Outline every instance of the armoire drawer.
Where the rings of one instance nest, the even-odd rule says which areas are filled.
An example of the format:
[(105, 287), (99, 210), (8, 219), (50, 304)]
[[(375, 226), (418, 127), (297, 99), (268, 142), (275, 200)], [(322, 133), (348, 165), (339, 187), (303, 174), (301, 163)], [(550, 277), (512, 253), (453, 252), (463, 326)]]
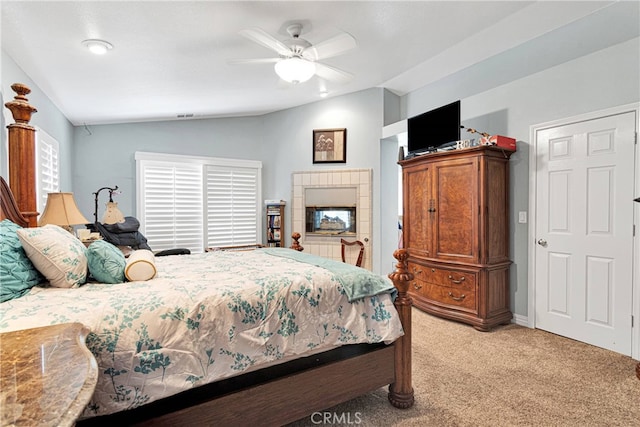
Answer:
[(413, 273), (415, 278), (422, 281), (433, 284), (453, 288), (470, 292), (475, 292), (477, 279), (475, 273), (472, 273), (426, 266), (411, 263), (409, 269)]
[(457, 288), (441, 286), (415, 279), (411, 282), (410, 289), (411, 292), (423, 297), (435, 304), (453, 306), (473, 312), (477, 312), (476, 301), (476, 294), (475, 290), (470, 291)]

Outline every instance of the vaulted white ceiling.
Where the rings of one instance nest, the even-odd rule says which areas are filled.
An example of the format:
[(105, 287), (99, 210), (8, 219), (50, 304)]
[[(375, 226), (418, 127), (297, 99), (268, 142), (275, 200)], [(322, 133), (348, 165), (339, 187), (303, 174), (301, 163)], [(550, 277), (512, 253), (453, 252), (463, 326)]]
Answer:
[[(227, 1), (53, 1), (35, 2), (3, 0), (1, 6), (2, 48), (75, 125), (176, 119), (178, 115), (191, 114), (195, 117), (245, 116), (265, 113), (317, 101), (323, 89), (333, 96), (375, 87), (383, 87), (401, 95), (477, 63), (541, 37), (619, 5), (610, 1), (559, 2), (499, 1), (352, 1)], [(299, 85), (283, 84), (273, 70), (273, 64), (229, 65), (232, 59), (273, 57), (273, 52), (241, 36), (239, 32), (245, 28), (258, 27), (282, 40), (287, 38), (286, 26), (295, 22), (303, 23), (302, 37), (315, 44), (344, 32), (351, 34), (359, 46), (346, 53), (322, 61), (356, 76), (348, 83), (338, 84), (315, 77)], [(107, 55), (92, 56), (80, 43), (91, 38), (108, 40), (114, 47)], [(639, 29), (618, 28), (613, 21), (608, 31), (635, 31)], [(585, 25), (585, 32), (600, 31)], [(562, 48), (551, 44), (548, 49)]]

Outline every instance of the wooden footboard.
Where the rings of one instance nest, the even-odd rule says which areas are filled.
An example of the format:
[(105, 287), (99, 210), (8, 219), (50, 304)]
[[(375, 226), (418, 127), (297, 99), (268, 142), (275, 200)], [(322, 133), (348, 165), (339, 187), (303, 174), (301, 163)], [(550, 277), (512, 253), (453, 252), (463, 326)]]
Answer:
[(77, 427), (122, 425), (137, 426), (158, 426), (184, 427), (212, 425), (281, 426), (327, 409), (384, 386), (393, 380), (393, 366), (394, 352), (392, 346), (379, 346), (374, 350), (343, 359), (326, 362), (314, 367), (283, 374), (277, 367), (266, 372), (279, 372), (267, 381), (259, 381), (255, 384), (248, 385), (232, 392), (215, 393), (217, 397), (187, 395), (173, 399), (167, 398), (148, 408), (143, 407), (111, 416), (88, 419), (79, 423)]

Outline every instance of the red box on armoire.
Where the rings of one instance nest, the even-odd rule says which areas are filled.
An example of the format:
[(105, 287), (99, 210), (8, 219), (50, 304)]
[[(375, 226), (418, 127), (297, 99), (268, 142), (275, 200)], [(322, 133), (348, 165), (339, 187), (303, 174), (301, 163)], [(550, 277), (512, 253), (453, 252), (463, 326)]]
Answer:
[(499, 135), (493, 135), (487, 138), (484, 137), (480, 139), (480, 145), (494, 145), (512, 151), (516, 151), (516, 139), (508, 137)]

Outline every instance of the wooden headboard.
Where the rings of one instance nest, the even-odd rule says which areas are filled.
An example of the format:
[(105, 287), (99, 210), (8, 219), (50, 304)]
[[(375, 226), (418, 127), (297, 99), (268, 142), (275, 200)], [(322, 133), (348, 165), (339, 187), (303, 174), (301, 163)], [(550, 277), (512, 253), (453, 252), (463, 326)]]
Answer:
[(25, 84), (15, 83), (11, 87), (16, 93), (15, 98), (4, 105), (11, 111), (15, 123), (8, 124), (8, 151), (10, 192), (8, 192), (9, 196), (5, 195), (5, 187), (8, 188), (4, 179), (2, 185), (2, 216), (11, 219), (16, 213), (9, 208), (9, 200), (17, 207), (17, 211), (20, 215), (14, 219), (21, 221), (13, 221), (18, 223), (26, 221), (26, 226), (33, 227), (37, 226), (37, 199), (35, 169), (35, 128), (29, 124), (32, 114), (38, 110), (31, 105), (26, 97), (31, 91)]
[(4, 179), (5, 178), (0, 177), (0, 220), (8, 219), (17, 224), (23, 227), (29, 227), (29, 222), (21, 213), (9, 186)]

